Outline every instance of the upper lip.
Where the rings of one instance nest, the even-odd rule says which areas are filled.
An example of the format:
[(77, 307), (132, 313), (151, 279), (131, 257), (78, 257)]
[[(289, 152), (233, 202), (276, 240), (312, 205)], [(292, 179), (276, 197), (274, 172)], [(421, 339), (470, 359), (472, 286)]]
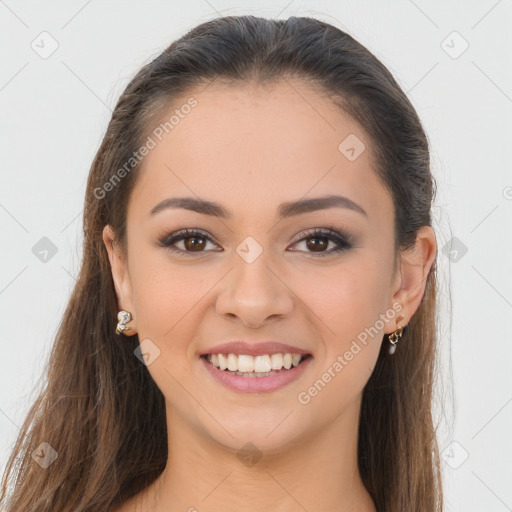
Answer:
[(241, 340), (219, 344), (201, 352), (200, 356), (208, 354), (227, 354), (231, 353), (237, 355), (250, 355), (255, 356), (260, 355), (281, 353), (302, 354), (309, 354), (308, 351), (295, 346), (290, 345), (274, 341), (254, 342), (249, 342)]

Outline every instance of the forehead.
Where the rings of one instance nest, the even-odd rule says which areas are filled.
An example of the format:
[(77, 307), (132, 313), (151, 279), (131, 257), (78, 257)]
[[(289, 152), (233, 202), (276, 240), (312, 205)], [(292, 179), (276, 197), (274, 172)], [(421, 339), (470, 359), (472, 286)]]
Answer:
[(193, 195), (233, 205), (229, 209), (247, 211), (247, 206), (268, 205), (301, 198), (339, 192), (360, 204), (369, 214), (382, 215), (382, 209), (392, 212), (391, 198), (373, 169), (372, 142), (361, 126), (326, 97), (302, 82), (284, 80), (269, 86), (211, 84), (197, 88), (166, 106), (158, 120), (147, 130), (155, 144), (143, 161), (131, 201), (148, 211), (159, 201), (171, 195)]

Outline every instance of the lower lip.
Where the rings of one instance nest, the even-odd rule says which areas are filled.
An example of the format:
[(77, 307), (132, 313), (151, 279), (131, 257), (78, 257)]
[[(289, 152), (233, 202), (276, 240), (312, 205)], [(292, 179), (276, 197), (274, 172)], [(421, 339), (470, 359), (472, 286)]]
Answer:
[(224, 386), (235, 391), (245, 393), (263, 393), (275, 391), (283, 387), (297, 379), (304, 371), (313, 357), (309, 356), (297, 366), (285, 371), (280, 372), (266, 377), (246, 377), (230, 374), (214, 366), (203, 357), (201, 359), (206, 368), (213, 377)]

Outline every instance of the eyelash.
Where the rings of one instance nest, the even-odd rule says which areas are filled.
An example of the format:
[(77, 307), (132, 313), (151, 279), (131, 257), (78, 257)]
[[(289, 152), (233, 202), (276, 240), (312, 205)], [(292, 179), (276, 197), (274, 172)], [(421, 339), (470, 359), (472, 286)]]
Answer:
[[(333, 241), (338, 245), (329, 251), (321, 252), (306, 251), (313, 255), (322, 257), (343, 252), (352, 248), (352, 235), (348, 233), (343, 234), (335, 230), (332, 227), (328, 229), (322, 228), (316, 228), (304, 231), (300, 233), (303, 237), (296, 241), (294, 244), (310, 239), (323, 238)], [(188, 228), (177, 231), (166, 236), (160, 240), (160, 245), (170, 251), (183, 254), (187, 256), (192, 256), (206, 251), (197, 251), (197, 253), (193, 251), (186, 251), (172, 246), (176, 243), (187, 238), (203, 238), (212, 243), (216, 243), (213, 239), (201, 230)]]

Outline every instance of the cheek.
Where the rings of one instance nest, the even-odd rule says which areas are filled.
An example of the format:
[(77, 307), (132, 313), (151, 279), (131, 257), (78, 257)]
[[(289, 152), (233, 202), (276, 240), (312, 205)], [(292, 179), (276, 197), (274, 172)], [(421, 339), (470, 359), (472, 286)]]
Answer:
[(376, 322), (386, 306), (386, 302), (389, 291), (386, 287), (387, 282), (385, 278), (386, 270), (379, 261), (361, 253), (349, 259), (341, 265), (324, 269), (304, 279), (303, 274), (296, 282), (300, 283), (298, 295), (315, 314), (318, 322), (329, 348), (338, 351), (350, 346), (351, 340), (356, 338), (359, 333)]
[(372, 373), (380, 351), (382, 336), (382, 326), (376, 324), (383, 309), (384, 286), (380, 284), (377, 268), (364, 265), (364, 272), (341, 270), (337, 277), (309, 289), (304, 290), (310, 306), (322, 321), (315, 320), (317, 326), (321, 331), (324, 342), (317, 359), (318, 366), (313, 376), (301, 390), (302, 394), (297, 397), (300, 404), (305, 406), (310, 418), (320, 418), (327, 423), (331, 421), (360, 395)]
[(322, 270), (322, 275), (317, 273), (314, 280), (306, 279), (300, 292), (309, 308), (315, 313), (314, 320), (324, 339), (324, 344), (318, 359), (319, 367), (312, 382), (307, 383), (308, 388), (303, 390), (311, 400), (317, 404), (311, 408), (321, 414), (332, 408), (338, 411), (353, 400), (364, 388), (373, 370), (379, 354), (383, 333), (383, 325), (380, 317), (385, 311), (388, 294), (385, 265), (376, 256), (359, 254), (345, 264), (329, 271)]
[(181, 323), (186, 324), (186, 316), (193, 317), (201, 307), (200, 298), (204, 296), (211, 287), (206, 276), (199, 277), (197, 271), (193, 271), (192, 267), (184, 268), (173, 267), (167, 262), (154, 261), (135, 270), (133, 279), (134, 293), (134, 302), (138, 317), (137, 326), (141, 333), (163, 341), (170, 337), (176, 339), (175, 332)]
[(134, 303), (137, 314), (137, 327), (140, 342), (149, 339), (159, 350), (158, 355), (148, 368), (152, 377), (167, 398), (175, 404), (180, 404), (184, 408), (189, 402), (178, 382), (188, 382), (187, 389), (192, 390), (190, 382), (190, 363), (194, 347), (191, 342), (195, 337), (208, 304), (207, 295), (218, 278), (215, 272), (200, 271), (192, 265), (173, 265), (157, 251), (146, 258), (141, 258), (134, 264), (132, 281), (134, 292)]
[(129, 265), (132, 290), (132, 295), (137, 316), (137, 328), (141, 336), (162, 340), (166, 335), (193, 304), (193, 299), (197, 299), (197, 286), (199, 279), (193, 276), (192, 266), (179, 266), (171, 264), (165, 249), (152, 247), (141, 243), (129, 255)]

